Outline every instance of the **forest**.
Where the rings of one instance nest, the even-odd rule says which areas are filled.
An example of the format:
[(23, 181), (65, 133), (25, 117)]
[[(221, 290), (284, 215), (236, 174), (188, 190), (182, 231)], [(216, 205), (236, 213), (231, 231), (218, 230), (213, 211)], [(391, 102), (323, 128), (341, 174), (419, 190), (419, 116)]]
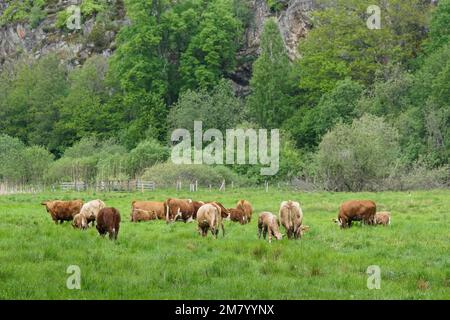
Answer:
[[(310, 14), (309, 29), (298, 45), (298, 59), (289, 56), (277, 23), (277, 14), (286, 6), (286, 1), (266, 0), (274, 16), (265, 20), (258, 55), (241, 55), (245, 31), (254, 21), (250, 0), (126, 0), (122, 1), (82, 0), (81, 15), (95, 18), (94, 28), (89, 36), (96, 52), (81, 65), (74, 67), (64, 64), (56, 54), (43, 55), (38, 60), (23, 54), (13, 63), (2, 65), (0, 77), (0, 181), (27, 184), (51, 184), (63, 181), (94, 181), (100, 179), (128, 179), (143, 177), (163, 183), (181, 177), (187, 181), (198, 179), (200, 184), (218, 183), (223, 179), (244, 185), (258, 184), (267, 179), (334, 191), (393, 190), (440, 188), (450, 186), (450, 0), (381, 0), (381, 29), (367, 28), (369, 0), (320, 0)], [(281, 129), (280, 171), (274, 177), (259, 176), (259, 167), (250, 165), (208, 166), (204, 165), (176, 166), (170, 162), (171, 132), (177, 128), (192, 129), (195, 120), (202, 120), (204, 129), (252, 128)], [(0, 26), (23, 21), (37, 26), (44, 19), (47, 6), (55, 0), (11, 1), (0, 17)], [(252, 67), (248, 93), (237, 94), (233, 81), (236, 70), (245, 63)], [(100, 54), (108, 30), (116, 30), (115, 51), (109, 56)], [(67, 30), (64, 23), (67, 14), (63, 11), (57, 15), (56, 26), (69, 37), (80, 31)], [(119, 27), (110, 21), (123, 10), (130, 22)]]

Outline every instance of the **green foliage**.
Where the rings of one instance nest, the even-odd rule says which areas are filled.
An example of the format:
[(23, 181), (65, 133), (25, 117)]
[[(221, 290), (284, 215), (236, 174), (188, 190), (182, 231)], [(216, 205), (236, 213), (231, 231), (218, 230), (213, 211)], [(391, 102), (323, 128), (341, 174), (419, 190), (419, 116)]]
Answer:
[(361, 118), (353, 121), (352, 125), (339, 124), (324, 136), (319, 148), (317, 155), (318, 174), (324, 183), (325, 187), (330, 190), (338, 190), (359, 191), (373, 188), (384, 178), (388, 177), (393, 171), (396, 165), (399, 154), (398, 132), (381, 118), (369, 115), (365, 115)]
[(29, 22), (33, 28), (37, 27), (41, 20), (46, 17), (46, 13), (43, 7), (50, 1), (46, 0), (10, 0), (5, 2), (9, 3), (7, 7), (0, 16), (0, 27), (5, 25), (9, 23), (24, 22)]
[(203, 121), (203, 131), (212, 128), (218, 129), (224, 133), (226, 129), (234, 128), (239, 123), (243, 120), (243, 105), (240, 99), (234, 95), (230, 82), (226, 80), (221, 80), (218, 85), (210, 91), (203, 89), (196, 91), (187, 90), (186, 92), (182, 93), (177, 103), (172, 108), (168, 118), (170, 129), (184, 128), (193, 133), (194, 121)]
[(267, 4), (272, 12), (278, 12), (286, 8), (288, 4), (288, 2), (284, 0), (266, 0)]
[(210, 88), (216, 84), (226, 74), (234, 70), (236, 55), (242, 30), (241, 22), (237, 18), (233, 16), (233, 2), (230, 0), (217, 0), (209, 2), (207, 8), (201, 17), (198, 33), (193, 36), (187, 49), (182, 55), (181, 59), (180, 68), (181, 75), (185, 84), (184, 89), (194, 89), (197, 87), (206, 88)]
[(439, 0), (437, 8), (433, 12), (431, 21), (429, 27), (429, 38), (425, 41), (424, 46), (427, 53), (432, 53), (442, 47), (450, 43), (450, 28), (449, 24), (450, 18), (450, 0)]
[(279, 128), (292, 112), (291, 99), (290, 94), (292, 93), (293, 83), (289, 78), (291, 71), (291, 67), (281, 35), (277, 24), (274, 20), (270, 19), (265, 24), (263, 33), (261, 37), (261, 54), (253, 65), (253, 75), (250, 83), (251, 93), (247, 102), (247, 107), (253, 119), (264, 128)]
[(300, 88), (305, 91), (307, 102), (310, 106), (318, 102), (322, 94), (333, 89), (338, 81), (348, 77), (363, 84), (368, 85), (373, 82), (376, 71), (383, 67), (387, 62), (400, 63), (407, 66), (418, 53), (417, 50), (425, 36), (426, 17), (430, 6), (418, 0), (390, 0), (381, 6), (381, 30), (371, 30), (365, 25), (369, 15), (364, 14), (371, 3), (367, 1), (353, 0), (337, 1), (334, 6), (327, 0), (323, 9), (313, 12), (313, 27), (309, 34), (299, 45), (300, 54), (304, 57), (298, 61), (297, 71), (300, 77)]
[(37, 146), (26, 147), (19, 139), (4, 135), (0, 135), (0, 181), (5, 181), (13, 183), (38, 183), (43, 182), (44, 175), (53, 160), (53, 156), (48, 151), (41, 147)]
[(63, 10), (59, 12), (58, 12), (56, 16), (55, 26), (59, 29), (65, 29), (67, 25), (67, 20), (69, 19), (70, 15), (68, 10)]
[(140, 176), (146, 168), (148, 168), (158, 163), (164, 162), (168, 159), (169, 155), (169, 151), (167, 147), (162, 146), (158, 141), (154, 140), (146, 140), (141, 142), (129, 153), (127, 161), (128, 171), (132, 177)]
[(58, 110), (54, 107), (53, 103), (65, 94), (67, 88), (66, 71), (60, 64), (59, 59), (53, 55), (47, 55), (37, 61), (27, 62), (18, 65), (10, 74), (9, 87), (3, 101), (0, 102), (2, 106), (0, 110), (0, 126), (6, 134), (17, 137), (26, 143), (46, 146), (53, 151), (56, 149), (55, 142), (57, 138), (54, 134), (53, 128), (54, 124), (58, 119)]
[(97, 13), (99, 13), (105, 10), (107, 5), (108, 0), (83, 0), (80, 7), (80, 10), (83, 16), (87, 17)]
[(228, 185), (232, 182), (237, 186), (245, 184), (246, 180), (242, 178), (228, 168), (221, 166), (195, 165), (179, 165), (168, 162), (158, 164), (146, 170), (143, 176), (144, 180), (154, 181), (159, 187), (175, 187), (176, 181), (178, 180), (182, 182), (182, 185), (187, 186), (191, 183), (195, 183), (196, 180), (199, 186), (206, 187), (212, 185), (217, 188), (221, 185), (224, 179)]
[(299, 109), (294, 116), (287, 120), (284, 127), (294, 136), (297, 137), (296, 143), (298, 147), (309, 149), (313, 148), (319, 144), (322, 136), (336, 124), (340, 122), (347, 123), (351, 123), (353, 119), (357, 116), (357, 107), (358, 101), (363, 92), (363, 86), (349, 79), (337, 82), (336, 87), (330, 92), (323, 95), (318, 105), (314, 109), (304, 108)]

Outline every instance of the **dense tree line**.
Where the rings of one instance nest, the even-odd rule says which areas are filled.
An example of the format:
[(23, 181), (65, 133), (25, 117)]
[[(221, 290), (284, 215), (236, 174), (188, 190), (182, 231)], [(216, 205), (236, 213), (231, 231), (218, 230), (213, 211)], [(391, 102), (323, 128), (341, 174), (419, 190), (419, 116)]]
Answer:
[[(121, 29), (116, 40), (117, 48), (111, 58), (93, 56), (81, 66), (72, 70), (61, 64), (57, 56), (49, 55), (35, 61), (24, 57), (14, 65), (5, 67), (0, 76), (0, 143), (0, 178), (40, 180), (26, 174), (12, 175), (4, 159), (23, 158), (35, 151), (40, 160), (34, 164), (51, 180), (73, 176), (75, 166), (88, 177), (97, 177), (101, 174), (132, 176), (143, 174), (145, 167), (167, 160), (169, 134), (176, 127), (192, 128), (194, 120), (203, 120), (208, 126), (220, 129), (239, 127), (282, 128), (281, 171), (275, 179), (300, 177), (334, 190), (357, 190), (375, 188), (389, 179), (400, 181), (411, 171), (443, 181), (447, 180), (450, 151), (450, 46), (449, 42), (450, 0), (440, 0), (437, 6), (422, 0), (390, 0), (382, 3), (381, 30), (372, 30), (366, 27), (368, 2), (358, 0), (322, 1), (311, 17), (312, 28), (299, 45), (300, 58), (290, 62), (275, 18), (265, 22), (259, 57), (255, 58), (248, 97), (237, 97), (229, 80), (239, 63), (237, 52), (243, 46), (244, 31), (253, 22), (250, 1), (232, 0), (124, 0), (130, 23)], [(236, 173), (259, 180), (258, 169), (251, 166), (231, 167)], [(276, 0), (269, 5), (275, 12), (284, 8)], [(104, 151), (82, 154), (94, 145)]]

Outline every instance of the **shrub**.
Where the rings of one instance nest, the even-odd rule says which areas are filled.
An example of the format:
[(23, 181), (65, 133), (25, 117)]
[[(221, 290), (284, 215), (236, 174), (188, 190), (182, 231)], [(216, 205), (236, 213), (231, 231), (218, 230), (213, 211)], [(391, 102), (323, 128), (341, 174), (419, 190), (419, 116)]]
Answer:
[(360, 191), (364, 189), (371, 189), (371, 187), (382, 179), (388, 177), (393, 170), (399, 156), (399, 151), (398, 134), (396, 130), (385, 122), (384, 119), (371, 115), (365, 115), (361, 118), (353, 121), (352, 125), (339, 124), (332, 130), (325, 135), (319, 146), (316, 159), (318, 168), (318, 174), (326, 189), (343, 191)]
[(224, 179), (228, 185), (232, 182), (237, 186), (241, 186), (249, 183), (249, 181), (241, 177), (229, 169), (223, 166), (193, 165), (178, 165), (168, 162), (165, 163), (157, 164), (145, 171), (142, 178), (145, 180), (149, 180), (154, 181), (159, 187), (175, 187), (177, 179), (185, 186), (197, 180), (199, 186), (207, 187), (211, 185), (215, 187), (219, 187)]

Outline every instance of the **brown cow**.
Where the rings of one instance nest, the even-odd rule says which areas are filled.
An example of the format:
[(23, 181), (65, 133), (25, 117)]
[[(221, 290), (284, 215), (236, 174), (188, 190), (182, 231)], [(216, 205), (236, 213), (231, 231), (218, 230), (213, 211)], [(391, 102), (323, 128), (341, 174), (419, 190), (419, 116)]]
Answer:
[(108, 232), (110, 240), (111, 239), (117, 240), (118, 235), (120, 226), (120, 222), (121, 220), (119, 211), (115, 208), (104, 208), (100, 210), (97, 216), (97, 223), (96, 227), (100, 235), (105, 236)]
[(229, 213), (229, 218), (231, 221), (238, 222), (242, 225), (248, 223), (247, 217), (244, 211), (240, 210), (242, 209), (228, 208), (230, 209), (227, 209)]
[(247, 223), (250, 223), (253, 211), (252, 205), (248, 201), (244, 200), (239, 200), (236, 205), (236, 209), (238, 209), (242, 210), (245, 214)]
[(281, 220), (281, 224), (285, 227), (287, 234), (289, 240), (293, 238), (297, 239), (301, 238), (302, 234), (301, 226), (303, 221), (303, 213), (299, 203), (290, 200), (288, 201), (283, 201), (280, 206), (279, 215)]
[(63, 201), (56, 200), (54, 201), (47, 201), (40, 203), (46, 206), (46, 210), (51, 216), (56, 225), (58, 222), (63, 223), (63, 221), (72, 221), (74, 216), (79, 213), (83, 205), (83, 200)]
[(74, 216), (72, 224), (73, 227), (76, 228), (84, 230), (88, 228), (88, 222), (84, 215), (80, 213)]
[(202, 201), (192, 201), (193, 208), (193, 212), (192, 219), (196, 220), (197, 213), (200, 207), (204, 205), (206, 203)]
[(155, 211), (149, 211), (138, 209), (133, 209), (131, 216), (131, 222), (137, 222), (154, 220), (158, 219), (158, 217)]
[(277, 240), (281, 240), (282, 236), (279, 230), (280, 225), (280, 221), (278, 220), (276, 216), (269, 212), (262, 212), (259, 217), (258, 222), (258, 236), (259, 240), (261, 237), (261, 233), (263, 233), (263, 238), (266, 239), (267, 232), (269, 235), (268, 239), (270, 244), (272, 240), (272, 236), (274, 236)]
[(353, 221), (360, 221), (366, 224), (373, 225), (375, 220), (376, 206), (375, 202), (368, 200), (351, 200), (345, 202), (341, 204), (338, 216), (338, 219), (334, 220), (342, 228), (351, 227)]
[(221, 208), (214, 203), (210, 203), (204, 205), (200, 207), (197, 213), (198, 231), (203, 237), (207, 236), (208, 230), (210, 229), (213, 236), (217, 239), (220, 226), (222, 229), (222, 233), (224, 237), (225, 233), (224, 228), (221, 212)]
[(383, 225), (385, 226), (390, 225), (391, 221), (391, 213), (389, 212), (377, 212), (375, 215), (375, 224), (379, 225)]
[(195, 214), (195, 208), (192, 199), (180, 199), (168, 198), (164, 203), (166, 215), (166, 222), (168, 223), (173, 222), (179, 219), (184, 221), (185, 223), (193, 221), (193, 217)]
[(145, 210), (143, 211), (151, 212), (155, 212), (159, 220), (164, 220), (166, 219), (164, 202), (148, 201), (133, 201), (132, 204), (132, 211), (136, 209)]

